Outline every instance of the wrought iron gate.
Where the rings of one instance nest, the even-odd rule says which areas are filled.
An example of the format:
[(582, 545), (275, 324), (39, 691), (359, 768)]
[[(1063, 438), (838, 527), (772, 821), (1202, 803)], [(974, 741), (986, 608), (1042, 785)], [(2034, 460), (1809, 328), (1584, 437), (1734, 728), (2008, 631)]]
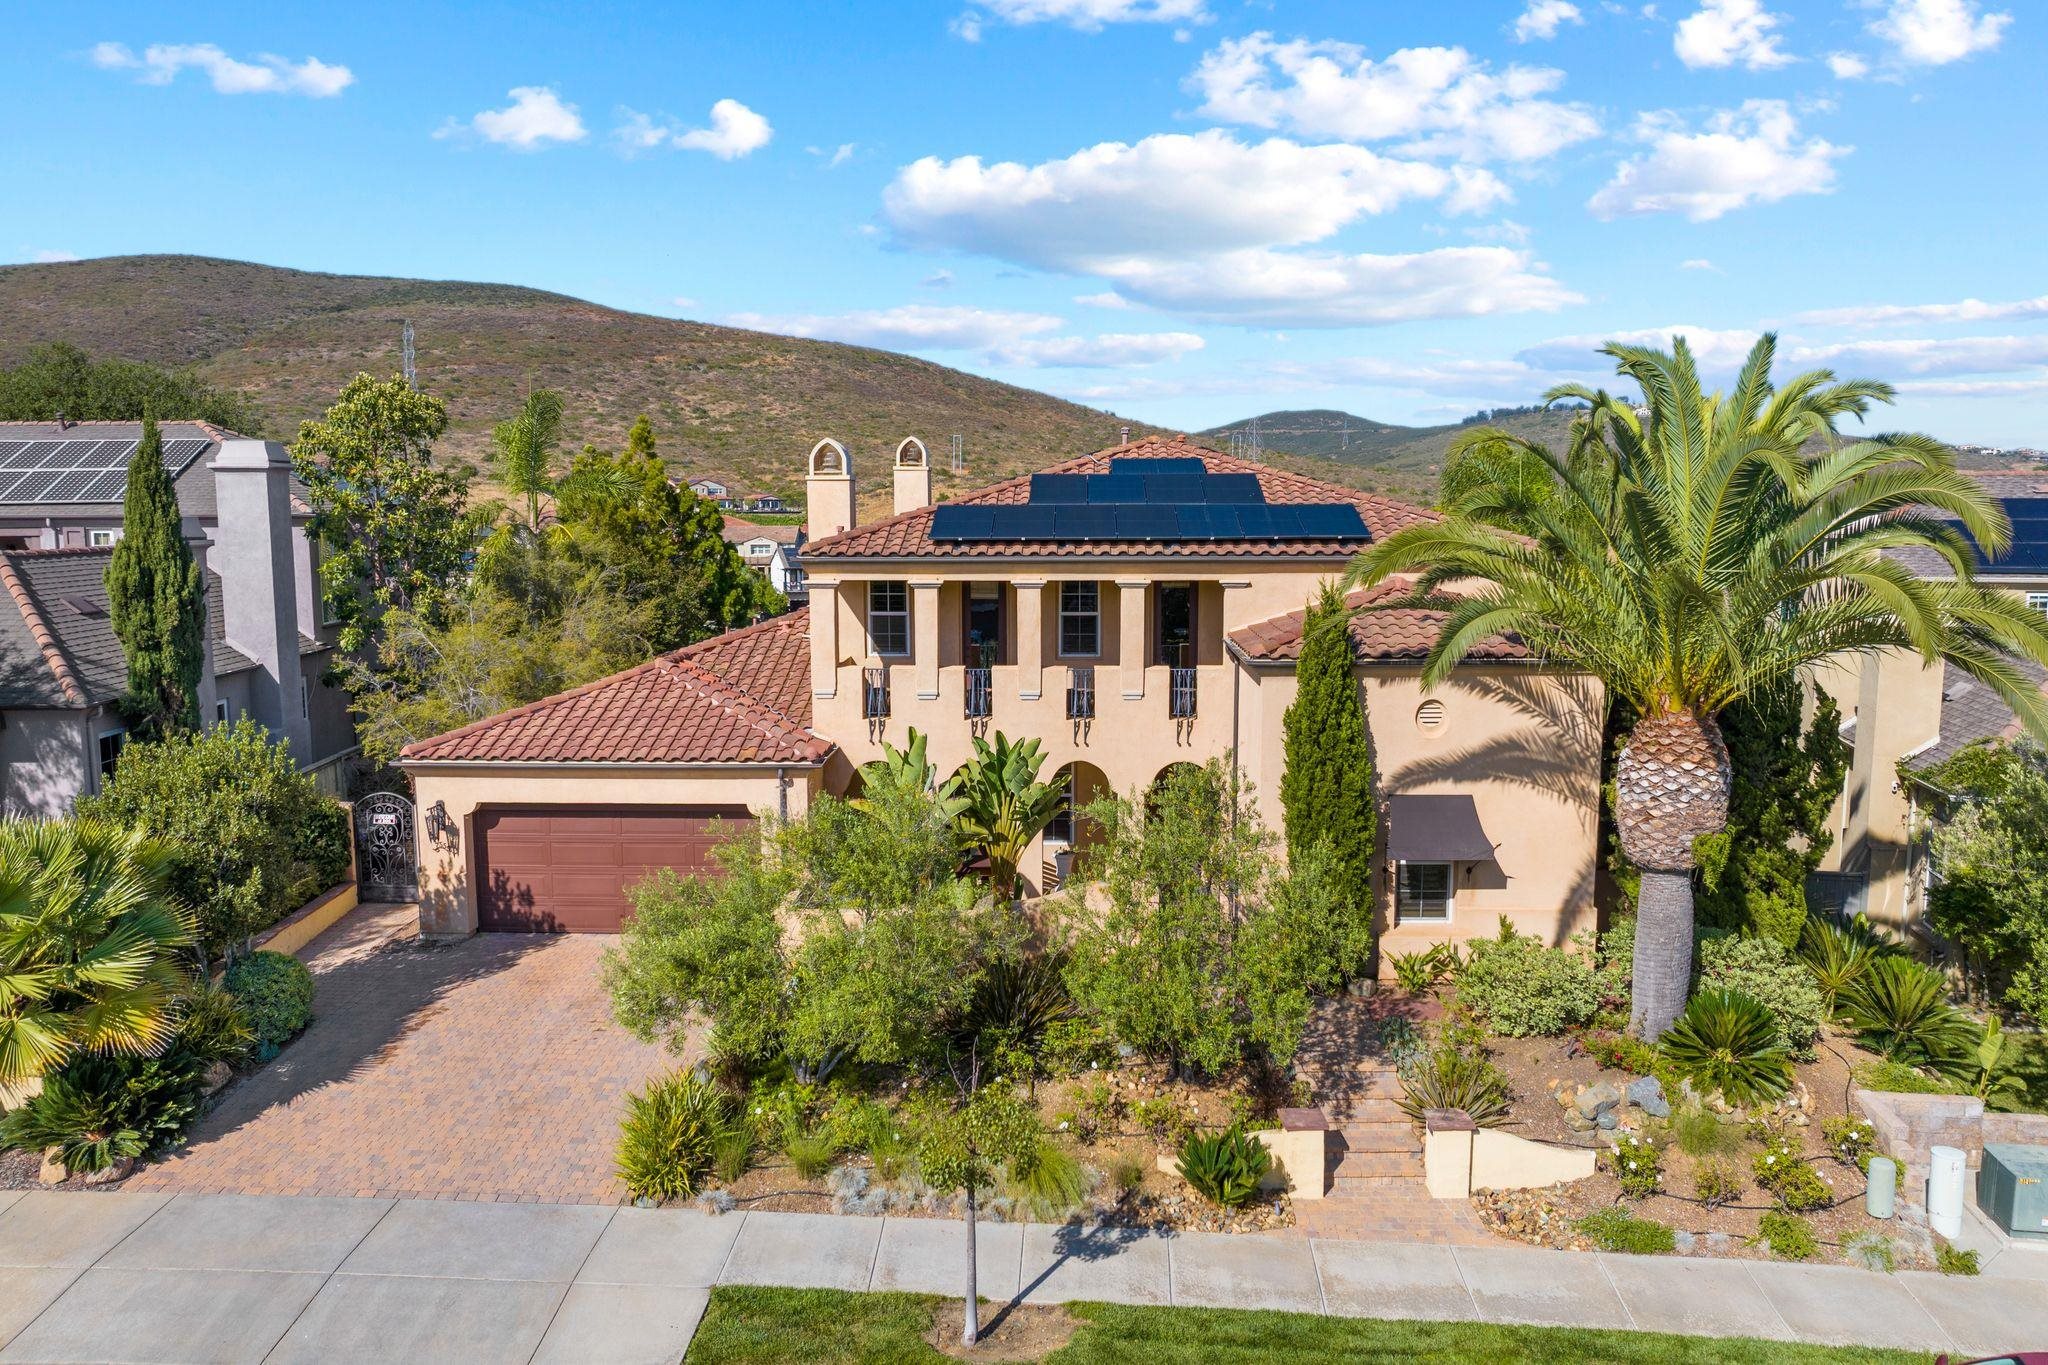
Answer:
[(402, 795), (380, 791), (358, 801), (355, 806), (359, 891), (363, 900), (404, 901), (418, 899), (415, 805)]

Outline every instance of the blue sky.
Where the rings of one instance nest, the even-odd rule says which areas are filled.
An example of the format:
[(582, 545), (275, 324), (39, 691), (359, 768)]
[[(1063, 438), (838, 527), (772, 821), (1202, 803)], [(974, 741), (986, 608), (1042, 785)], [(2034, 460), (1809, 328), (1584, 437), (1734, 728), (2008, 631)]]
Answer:
[(1721, 372), (1768, 325), (1793, 363), (1895, 381), (1903, 401), (1876, 425), (1927, 429), (1954, 440), (2048, 446), (2045, 14), (2019, 0), (1459, 0), (1453, 4), (1202, 0), (958, 0), (945, 4), (145, 5), (41, 6), (15, 16), (0, 61), (1, 172), (29, 206), (0, 225), (0, 261), (176, 250), (333, 271), (501, 281), (543, 287), (630, 309), (883, 345), (1169, 425), (1196, 428), (1275, 407), (1332, 406), (1392, 421), (1447, 421), (1478, 407), (1531, 401), (1549, 382), (1601, 373), (1590, 348), (1605, 337), (1683, 328)]

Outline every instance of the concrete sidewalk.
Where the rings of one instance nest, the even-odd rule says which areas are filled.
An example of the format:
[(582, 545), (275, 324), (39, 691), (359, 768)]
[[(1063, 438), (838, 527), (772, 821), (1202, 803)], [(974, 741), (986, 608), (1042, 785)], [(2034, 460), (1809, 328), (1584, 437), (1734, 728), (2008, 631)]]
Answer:
[[(956, 1293), (961, 1279), (962, 1229), (956, 1222), (763, 1213), (711, 1217), (687, 1211), (371, 1199), (31, 1192), (0, 1197), (0, 1361), (676, 1361), (686, 1348), (714, 1284), (755, 1284)], [(1016, 1224), (982, 1226), (979, 1270), (986, 1297), (1278, 1309), (1355, 1316), (1591, 1326), (1954, 1350), (1973, 1355), (2048, 1345), (2048, 1288), (2039, 1283), (1746, 1262), (1195, 1234), (1174, 1236)]]

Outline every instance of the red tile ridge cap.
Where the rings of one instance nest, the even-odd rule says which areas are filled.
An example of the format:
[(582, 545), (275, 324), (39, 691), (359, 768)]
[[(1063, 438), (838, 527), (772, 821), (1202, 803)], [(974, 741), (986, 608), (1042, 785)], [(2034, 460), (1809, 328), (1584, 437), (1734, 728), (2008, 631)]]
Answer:
[(0, 554), (0, 581), (13, 599), (42, 655), (45, 663), (67, 698), (82, 706), (88, 701), (84, 688), (74, 673), (40, 607), (21, 578), (13, 562), (13, 553)]

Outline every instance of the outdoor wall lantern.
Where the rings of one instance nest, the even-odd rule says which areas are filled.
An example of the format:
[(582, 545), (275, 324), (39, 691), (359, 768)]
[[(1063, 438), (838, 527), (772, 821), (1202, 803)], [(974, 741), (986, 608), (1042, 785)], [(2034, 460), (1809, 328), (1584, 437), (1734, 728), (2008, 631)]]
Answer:
[(427, 810), (425, 822), (431, 843), (438, 847), (444, 842), (444, 838), (452, 834), (453, 827), (444, 802), (437, 799)]

